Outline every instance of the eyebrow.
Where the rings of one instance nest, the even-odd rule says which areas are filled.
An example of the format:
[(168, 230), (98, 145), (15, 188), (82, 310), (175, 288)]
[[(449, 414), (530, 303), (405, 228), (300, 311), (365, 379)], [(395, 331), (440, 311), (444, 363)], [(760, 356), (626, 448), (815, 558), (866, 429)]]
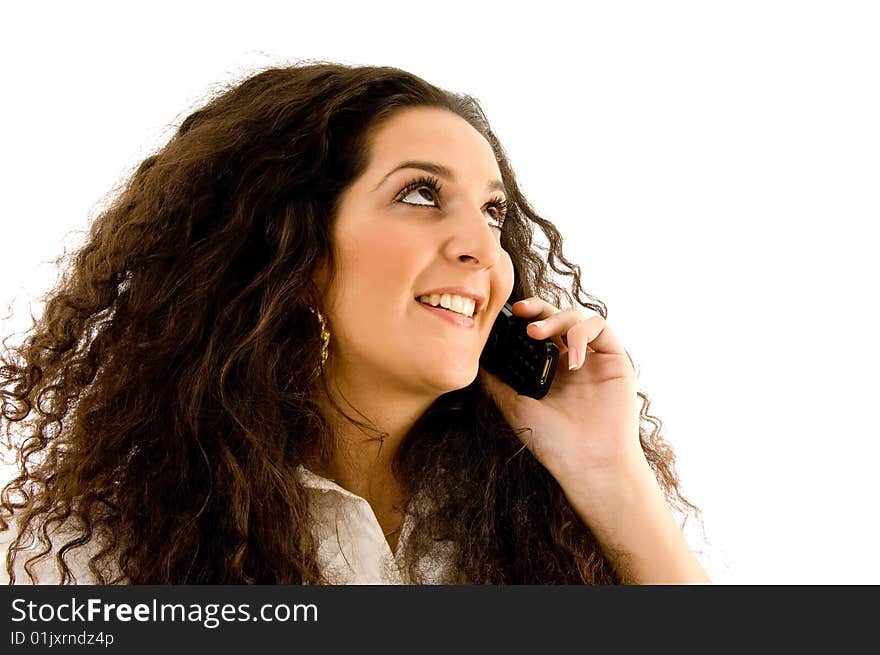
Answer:
[[(406, 161), (399, 164), (386, 174), (380, 181), (373, 190), (377, 190), (392, 174), (399, 170), (407, 168), (411, 168), (423, 170), (448, 179), (454, 183), (457, 183), (457, 177), (451, 169), (441, 164), (424, 161)], [(487, 190), (503, 192), (507, 197), (507, 193), (503, 183), (497, 180), (490, 180), (487, 184)]]

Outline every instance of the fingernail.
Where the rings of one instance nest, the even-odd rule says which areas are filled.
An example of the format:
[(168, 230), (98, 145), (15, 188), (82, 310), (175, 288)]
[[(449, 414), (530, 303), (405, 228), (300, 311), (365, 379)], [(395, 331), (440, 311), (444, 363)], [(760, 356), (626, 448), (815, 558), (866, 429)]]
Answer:
[(575, 349), (569, 349), (569, 369), (570, 371), (576, 368), (578, 364), (577, 357)]
[(537, 321), (530, 324), (534, 326), (539, 328), (544, 325), (545, 321), (543, 320), (540, 321)]
[(528, 305), (530, 301), (526, 300), (521, 300), (514, 304), (521, 305)]

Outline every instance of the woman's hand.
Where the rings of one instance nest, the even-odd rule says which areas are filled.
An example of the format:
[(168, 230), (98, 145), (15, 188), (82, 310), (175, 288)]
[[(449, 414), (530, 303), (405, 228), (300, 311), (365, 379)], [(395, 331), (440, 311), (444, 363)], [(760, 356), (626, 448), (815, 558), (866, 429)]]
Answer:
[[(562, 356), (549, 392), (540, 400), (520, 395), (481, 366), (482, 381), (504, 416), (536, 458), (555, 477), (575, 511), (589, 527), (624, 582), (668, 584), (712, 582), (690, 549), (674, 518), (642, 450), (639, 438), (639, 402), (633, 365), (624, 348), (601, 315), (590, 315), (577, 308), (561, 311), (547, 302), (535, 297), (513, 304), (514, 315), (544, 322), (527, 326), (527, 334), (535, 338), (551, 338), (560, 348)], [(567, 359), (575, 362), (573, 371), (564, 365)]]
[[(534, 320), (527, 327), (527, 335), (537, 339), (552, 338), (560, 349), (560, 359), (551, 388), (541, 400), (521, 395), (481, 366), (480, 375), (484, 385), (506, 419), (540, 463), (546, 467), (565, 490), (569, 484), (581, 490), (592, 482), (603, 484), (646, 465), (639, 439), (639, 401), (633, 364), (619, 340), (602, 316), (574, 308), (563, 311), (535, 296), (513, 304), (514, 315)], [(569, 371), (569, 361), (576, 367)]]

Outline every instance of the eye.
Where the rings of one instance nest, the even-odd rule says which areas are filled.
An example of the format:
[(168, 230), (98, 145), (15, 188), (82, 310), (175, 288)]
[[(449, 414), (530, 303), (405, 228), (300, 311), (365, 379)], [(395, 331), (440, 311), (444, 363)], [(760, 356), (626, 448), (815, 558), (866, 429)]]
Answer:
[(498, 228), (501, 230), (506, 218), (508, 202), (502, 198), (498, 197), (488, 203), (488, 209), (494, 210), (496, 218), (495, 220), (498, 224)]
[(440, 183), (436, 178), (423, 176), (408, 183), (398, 195), (397, 200), (406, 204), (422, 206), (430, 206), (432, 205), (418, 202), (408, 202), (404, 200), (417, 191), (419, 195), (422, 199), (432, 201), (433, 197), (439, 197), (441, 189)]
[(427, 186), (429, 185), (420, 185), (406, 192), (401, 198), (401, 202), (405, 204), (413, 204), (425, 206), (430, 206), (429, 204), (413, 202), (407, 202), (405, 199), (417, 193), (424, 200), (433, 201), (432, 198), (437, 192)]
[[(441, 187), (439, 181), (432, 177), (421, 177), (407, 184), (397, 197), (397, 201), (410, 205), (426, 207), (434, 207), (441, 194)], [(493, 212), (493, 220), (496, 224), (494, 228), (501, 230), (506, 217), (507, 203), (502, 197), (495, 197), (487, 205), (487, 211)], [(410, 196), (418, 197), (429, 202), (412, 202), (407, 200)]]

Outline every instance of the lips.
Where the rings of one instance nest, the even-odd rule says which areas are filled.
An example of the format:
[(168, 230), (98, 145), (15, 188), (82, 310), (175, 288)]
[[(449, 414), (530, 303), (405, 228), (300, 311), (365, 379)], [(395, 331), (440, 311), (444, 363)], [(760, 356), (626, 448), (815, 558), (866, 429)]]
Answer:
[(475, 324), (474, 319), (441, 307), (436, 307), (422, 303), (417, 300), (415, 302), (421, 307), (454, 326), (462, 328), (473, 328)]
[(472, 299), (475, 303), (474, 316), (480, 313), (485, 305), (486, 301), (486, 295), (478, 291), (474, 288), (463, 286), (449, 286), (423, 291), (415, 295), (416, 300), (425, 295), (441, 295), (445, 294), (456, 295)]

